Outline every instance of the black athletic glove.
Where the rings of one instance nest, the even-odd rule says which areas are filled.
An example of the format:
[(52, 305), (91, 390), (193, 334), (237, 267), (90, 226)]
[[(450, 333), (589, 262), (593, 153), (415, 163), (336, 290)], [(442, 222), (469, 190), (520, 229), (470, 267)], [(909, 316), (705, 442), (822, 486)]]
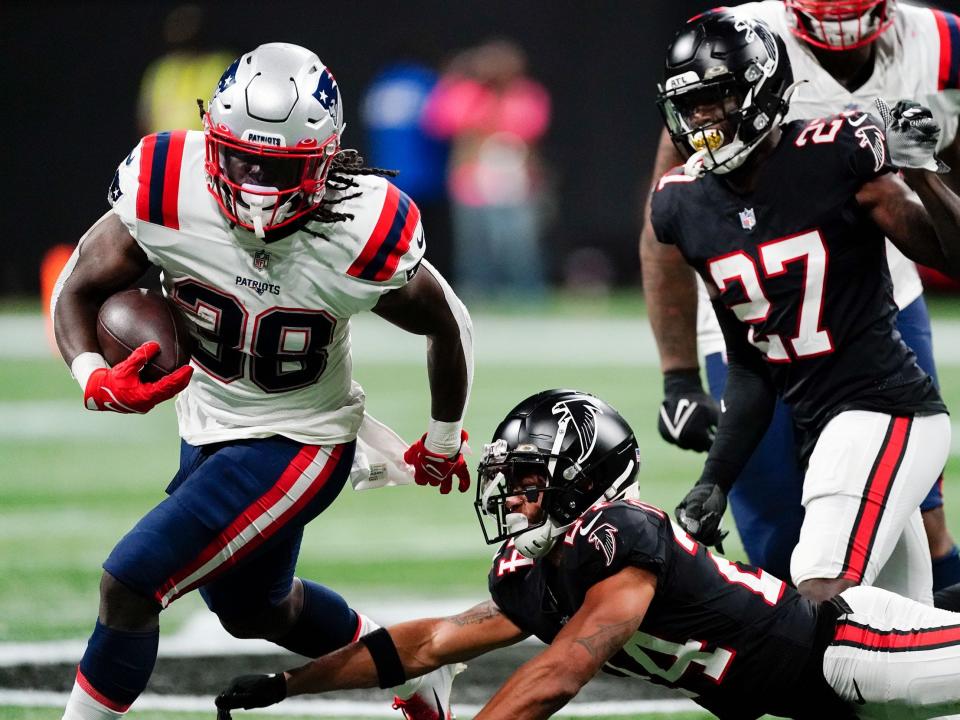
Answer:
[(237, 708), (248, 709), (266, 707), (282, 701), (287, 695), (286, 681), (283, 673), (264, 675), (253, 674), (239, 676), (230, 681), (229, 686), (216, 697), (215, 703), (218, 710), (218, 720), (230, 720), (230, 710)]
[(664, 398), (659, 411), (658, 429), (662, 437), (668, 442), (676, 445), (681, 448), (701, 452), (708, 451), (714, 439), (719, 416), (719, 408), (715, 400), (703, 390), (698, 369), (667, 371), (664, 375)]
[(726, 493), (718, 485), (711, 483), (698, 483), (688, 493), (675, 510), (677, 521), (692, 537), (707, 546), (714, 546), (723, 554), (722, 542), (729, 532), (719, 529), (727, 504)]

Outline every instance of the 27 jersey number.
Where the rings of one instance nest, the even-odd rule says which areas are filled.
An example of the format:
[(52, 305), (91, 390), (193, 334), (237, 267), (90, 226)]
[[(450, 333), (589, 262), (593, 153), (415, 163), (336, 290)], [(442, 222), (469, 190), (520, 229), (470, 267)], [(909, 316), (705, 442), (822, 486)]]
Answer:
[(734, 281), (739, 282), (748, 300), (731, 308), (741, 321), (752, 324), (763, 322), (769, 317), (772, 307), (764, 291), (761, 278), (770, 279), (786, 274), (789, 263), (802, 262), (804, 266), (803, 280), (796, 336), (785, 338), (777, 334), (758, 335), (751, 326), (748, 335), (749, 341), (764, 353), (770, 362), (789, 362), (793, 359), (788, 351), (787, 343), (795, 359), (815, 357), (833, 352), (834, 347), (829, 331), (821, 326), (823, 311), (828, 255), (826, 245), (819, 230), (814, 229), (796, 235), (767, 242), (758, 247), (761, 267), (759, 271), (755, 260), (742, 250), (708, 261), (707, 268), (718, 289), (722, 292)]
[(197, 325), (202, 340), (194, 347), (193, 358), (204, 370), (224, 383), (229, 383), (243, 377), (248, 357), (250, 380), (267, 393), (285, 392), (309, 386), (317, 382), (327, 366), (327, 347), (332, 341), (336, 320), (324, 311), (277, 307), (269, 309), (255, 317), (250, 346), (251, 356), (243, 351), (248, 315), (247, 311), (237, 298), (188, 278), (176, 284), (173, 293), (173, 298), (193, 315), (207, 321), (207, 327)]

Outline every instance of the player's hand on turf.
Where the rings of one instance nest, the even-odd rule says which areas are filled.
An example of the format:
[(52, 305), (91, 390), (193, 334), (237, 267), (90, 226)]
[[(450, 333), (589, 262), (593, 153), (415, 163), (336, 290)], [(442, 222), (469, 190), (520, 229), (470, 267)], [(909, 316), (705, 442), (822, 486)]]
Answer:
[(659, 410), (658, 429), (664, 440), (683, 449), (705, 452), (709, 449), (713, 442), (719, 417), (719, 408), (715, 400), (703, 390), (698, 370), (671, 370), (664, 374), (664, 399)]
[(418, 485), (430, 485), (439, 487), (441, 494), (447, 494), (451, 492), (454, 477), (458, 480), (458, 488), (460, 492), (466, 492), (470, 485), (470, 476), (463, 454), (464, 446), (468, 438), (467, 431), (461, 431), (461, 447), (457, 453), (449, 457), (432, 452), (425, 447), (427, 435), (425, 434), (408, 448), (404, 454), (404, 461), (414, 467), (414, 479)]
[(111, 368), (101, 368), (94, 371), (88, 379), (84, 393), (84, 402), (87, 409), (92, 410), (144, 414), (159, 403), (171, 398), (184, 389), (189, 382), (193, 371), (192, 366), (186, 365), (152, 383), (144, 383), (139, 376), (140, 370), (161, 350), (157, 342), (147, 342), (136, 349), (125, 359)]
[(913, 101), (900, 100), (891, 109), (883, 99), (877, 98), (875, 104), (879, 114), (884, 123), (888, 149), (892, 162), (896, 167), (904, 169), (924, 169), (939, 173), (949, 172), (950, 168), (934, 156), (941, 129), (929, 109)]
[(244, 675), (233, 678), (227, 688), (217, 696), (215, 702), (220, 720), (229, 720), (230, 716), (229, 710), (238, 708), (249, 709), (266, 707), (278, 703), (286, 698), (287, 692), (285, 673), (267, 675), (257, 674)]
[(711, 483), (697, 483), (687, 494), (675, 511), (677, 521), (693, 538), (708, 546), (715, 546), (722, 553), (722, 542), (729, 532), (720, 529), (721, 523), (727, 504), (726, 494), (718, 485)]

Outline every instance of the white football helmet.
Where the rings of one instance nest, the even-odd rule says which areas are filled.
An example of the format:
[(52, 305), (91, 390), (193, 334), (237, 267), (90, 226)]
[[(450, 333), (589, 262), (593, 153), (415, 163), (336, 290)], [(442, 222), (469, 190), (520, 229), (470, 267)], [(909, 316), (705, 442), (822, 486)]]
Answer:
[(340, 147), (340, 138), (344, 128), (341, 96), (333, 75), (314, 53), (302, 47), (287, 43), (268, 43), (260, 46), (233, 62), (222, 75), (204, 117), (204, 130), (206, 137), (206, 170), (209, 188), (224, 214), (233, 222), (264, 237), (266, 232), (289, 224), (314, 210), (323, 199), (326, 179), (333, 159)]

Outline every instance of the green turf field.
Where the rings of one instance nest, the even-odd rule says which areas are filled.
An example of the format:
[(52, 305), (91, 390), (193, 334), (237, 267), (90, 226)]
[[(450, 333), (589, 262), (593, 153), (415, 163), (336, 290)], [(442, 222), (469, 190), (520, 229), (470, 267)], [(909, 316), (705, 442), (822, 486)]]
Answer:
[[(91, 413), (82, 409), (80, 392), (59, 359), (40, 355), (20, 359), (0, 358), (0, 642), (86, 638), (95, 617), (100, 564), (115, 543), (147, 509), (163, 498), (163, 488), (176, 470), (178, 442), (172, 405), (163, 406), (143, 417)], [(491, 548), (485, 547), (472, 506), (473, 494), (440, 497), (435, 490), (412, 486), (359, 493), (347, 488), (332, 508), (307, 529), (298, 573), (358, 598), (431, 597), (484, 597)], [(610, 360), (620, 339), (615, 337), (596, 363), (538, 364), (535, 358), (514, 358), (512, 346), (485, 332), (491, 320), (511, 317), (497, 308), (494, 314), (475, 313), (478, 342), (497, 348), (497, 360), (478, 363), (466, 426), (478, 449), (507, 410), (524, 396), (548, 387), (574, 387), (592, 392), (613, 403), (636, 429), (642, 452), (641, 493), (646, 500), (671, 510), (697, 476), (703, 457), (665, 445), (656, 432), (656, 413), (661, 397), (661, 378), (655, 365)], [(368, 393), (368, 410), (409, 440), (425, 430), (429, 403), (425, 369), (420, 361), (395, 362), (388, 358), (356, 363), (355, 374)], [(582, 304), (565, 300), (513, 320), (535, 337), (540, 319), (570, 316), (575, 327), (588, 327), (593, 317), (631, 317), (640, 309), (634, 300), (620, 299)], [(941, 353), (939, 363), (945, 397), (949, 406), (960, 407), (960, 353)], [(169, 634), (203, 606), (195, 593), (177, 602), (164, 615), (162, 631)], [(59, 718), (56, 709), (0, 708), (0, 719)], [(947, 470), (947, 498), (960, 497), (960, 461), (954, 455)], [(734, 532), (726, 543), (728, 556), (744, 557)], [(960, 511), (952, 512), (948, 501), (948, 516), (955, 536), (960, 536)], [(132, 712), (133, 720), (151, 720), (161, 712)], [(549, 345), (541, 350), (555, 358), (568, 348)], [(195, 714), (177, 713), (175, 717), (192, 720)], [(706, 715), (669, 715), (684, 720)]]

